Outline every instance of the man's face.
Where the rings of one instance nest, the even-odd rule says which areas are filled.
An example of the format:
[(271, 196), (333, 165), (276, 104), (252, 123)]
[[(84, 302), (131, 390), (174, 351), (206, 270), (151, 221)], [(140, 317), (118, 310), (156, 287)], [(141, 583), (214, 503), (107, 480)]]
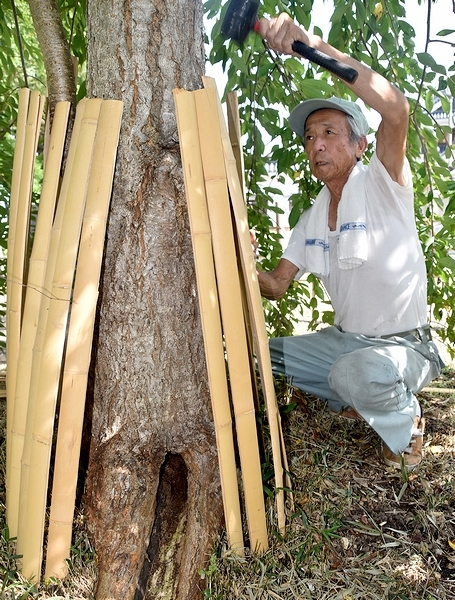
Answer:
[(335, 183), (344, 184), (353, 168), (365, 149), (365, 142), (363, 138), (360, 142), (353, 144), (350, 139), (350, 130), (345, 113), (335, 109), (321, 109), (311, 114), (307, 119), (305, 127), (305, 149), (309, 159), (312, 172), (315, 176), (326, 184)]

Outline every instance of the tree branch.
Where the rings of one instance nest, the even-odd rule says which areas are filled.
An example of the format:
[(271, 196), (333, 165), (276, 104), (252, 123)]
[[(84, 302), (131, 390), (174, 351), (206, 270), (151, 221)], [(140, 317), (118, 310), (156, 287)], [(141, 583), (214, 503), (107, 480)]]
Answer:
[(24, 79), (24, 83), (25, 87), (28, 87), (28, 78), (27, 74), (24, 54), (23, 50), (22, 39), (20, 31), (16, 5), (14, 0), (11, 0), (11, 3), (14, 19), (18, 45), (23, 73)]
[(47, 76), (47, 82), (51, 116), (56, 103), (60, 101), (70, 101), (74, 108), (76, 101), (76, 82), (69, 44), (66, 38), (58, 6), (57, 0), (28, 0), (32, 17), (38, 40), (42, 53)]

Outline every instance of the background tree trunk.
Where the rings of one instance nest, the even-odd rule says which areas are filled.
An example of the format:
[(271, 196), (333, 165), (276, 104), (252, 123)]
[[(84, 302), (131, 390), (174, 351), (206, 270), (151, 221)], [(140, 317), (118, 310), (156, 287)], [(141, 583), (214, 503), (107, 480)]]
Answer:
[(108, 231), (97, 350), (92, 441), (85, 504), (97, 554), (99, 570), (96, 598), (130, 600), (142, 598), (188, 599), (201, 597), (198, 570), (205, 564), (222, 521), (222, 508), (216, 450), (198, 308), (193, 259), (179, 154), (172, 88), (181, 87), (191, 90), (200, 87), (204, 64), (201, 0), (93, 0), (88, 3), (88, 72), (87, 87), (89, 96), (124, 100), (125, 107)]

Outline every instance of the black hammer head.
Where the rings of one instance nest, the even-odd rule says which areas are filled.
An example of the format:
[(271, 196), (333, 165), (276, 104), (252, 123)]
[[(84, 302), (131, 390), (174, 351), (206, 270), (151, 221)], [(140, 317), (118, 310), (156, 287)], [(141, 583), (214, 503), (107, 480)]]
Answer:
[(256, 23), (259, 6), (259, 0), (231, 0), (221, 26), (221, 32), (224, 37), (232, 39), (237, 42), (243, 42), (249, 33), (254, 27)]

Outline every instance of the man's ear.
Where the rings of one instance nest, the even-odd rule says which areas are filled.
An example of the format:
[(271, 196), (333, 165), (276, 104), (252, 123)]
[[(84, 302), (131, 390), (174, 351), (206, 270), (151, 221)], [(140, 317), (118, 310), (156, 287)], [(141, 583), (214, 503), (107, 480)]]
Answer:
[(359, 161), (368, 146), (368, 142), (367, 139), (365, 135), (362, 135), (360, 139), (358, 140), (357, 145), (356, 155), (358, 159)]

